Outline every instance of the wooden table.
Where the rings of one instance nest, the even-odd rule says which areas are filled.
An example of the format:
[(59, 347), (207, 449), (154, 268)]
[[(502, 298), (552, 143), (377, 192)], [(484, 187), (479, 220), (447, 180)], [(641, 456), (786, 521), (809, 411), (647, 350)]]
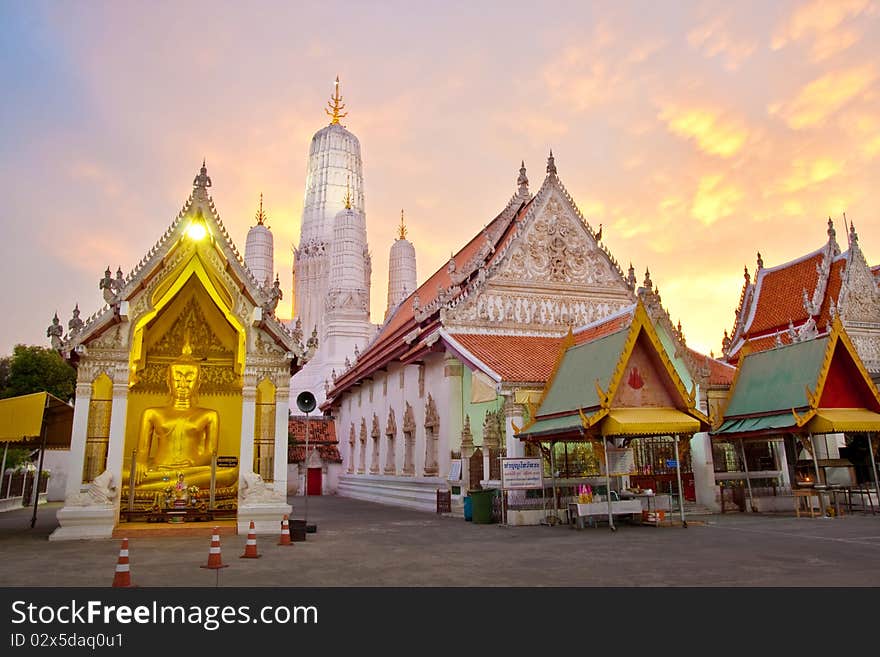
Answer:
[[(811, 518), (815, 517), (814, 510), (812, 502), (812, 498), (817, 496), (815, 491), (811, 488), (794, 488), (792, 492), (794, 499), (796, 517), (800, 518), (801, 506), (801, 500), (803, 499), (806, 503), (805, 511), (808, 510)], [(825, 514), (820, 510), (820, 516)]]

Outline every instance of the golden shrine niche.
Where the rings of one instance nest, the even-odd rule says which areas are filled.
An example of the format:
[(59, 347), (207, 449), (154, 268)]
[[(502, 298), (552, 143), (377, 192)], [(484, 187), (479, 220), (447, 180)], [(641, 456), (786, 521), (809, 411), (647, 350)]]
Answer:
[[(214, 510), (233, 510), (237, 508), (238, 490), (238, 463), (242, 406), (242, 376), (238, 354), (240, 330), (233, 326), (215, 300), (198, 276), (190, 276), (152, 317), (140, 326), (140, 359), (132, 358), (131, 379), (126, 426), (126, 457), (122, 477), (122, 509), (130, 513), (161, 512), (176, 508), (208, 511), (213, 459), (217, 457), (215, 467)], [(129, 501), (129, 489), (133, 472), (135, 493), (133, 502)]]

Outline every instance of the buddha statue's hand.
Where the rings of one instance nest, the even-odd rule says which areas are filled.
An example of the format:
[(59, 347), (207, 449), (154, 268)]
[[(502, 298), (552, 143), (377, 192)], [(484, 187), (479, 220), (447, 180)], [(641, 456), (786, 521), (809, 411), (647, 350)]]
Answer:
[(136, 462), (135, 469), (135, 485), (139, 485), (143, 480), (147, 473), (147, 464), (140, 462)]

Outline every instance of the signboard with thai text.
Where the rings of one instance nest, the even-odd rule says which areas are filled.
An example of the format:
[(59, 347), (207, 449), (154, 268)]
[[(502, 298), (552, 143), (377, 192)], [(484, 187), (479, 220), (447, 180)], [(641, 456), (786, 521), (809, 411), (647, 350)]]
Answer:
[(543, 488), (543, 468), (541, 458), (503, 458), (501, 462), (502, 488), (506, 490), (518, 490), (539, 489)]
[(631, 474), (635, 472), (634, 453), (632, 448), (621, 448), (607, 447), (606, 449), (608, 462), (609, 474), (613, 476)]

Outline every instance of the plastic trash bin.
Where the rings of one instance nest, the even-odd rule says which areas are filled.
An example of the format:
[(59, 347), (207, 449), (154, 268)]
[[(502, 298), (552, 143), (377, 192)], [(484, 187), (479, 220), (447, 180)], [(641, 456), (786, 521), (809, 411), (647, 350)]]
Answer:
[(306, 541), (306, 524), (304, 520), (291, 520), (289, 529), (292, 542), (299, 542)]
[(466, 521), (473, 521), (472, 508), (472, 498), (469, 496), (464, 496), (464, 517)]
[(496, 493), (495, 489), (486, 489), (478, 491), (471, 491), (473, 515), (473, 522), (480, 524), (489, 524), (493, 523), (492, 510), (492, 502)]

